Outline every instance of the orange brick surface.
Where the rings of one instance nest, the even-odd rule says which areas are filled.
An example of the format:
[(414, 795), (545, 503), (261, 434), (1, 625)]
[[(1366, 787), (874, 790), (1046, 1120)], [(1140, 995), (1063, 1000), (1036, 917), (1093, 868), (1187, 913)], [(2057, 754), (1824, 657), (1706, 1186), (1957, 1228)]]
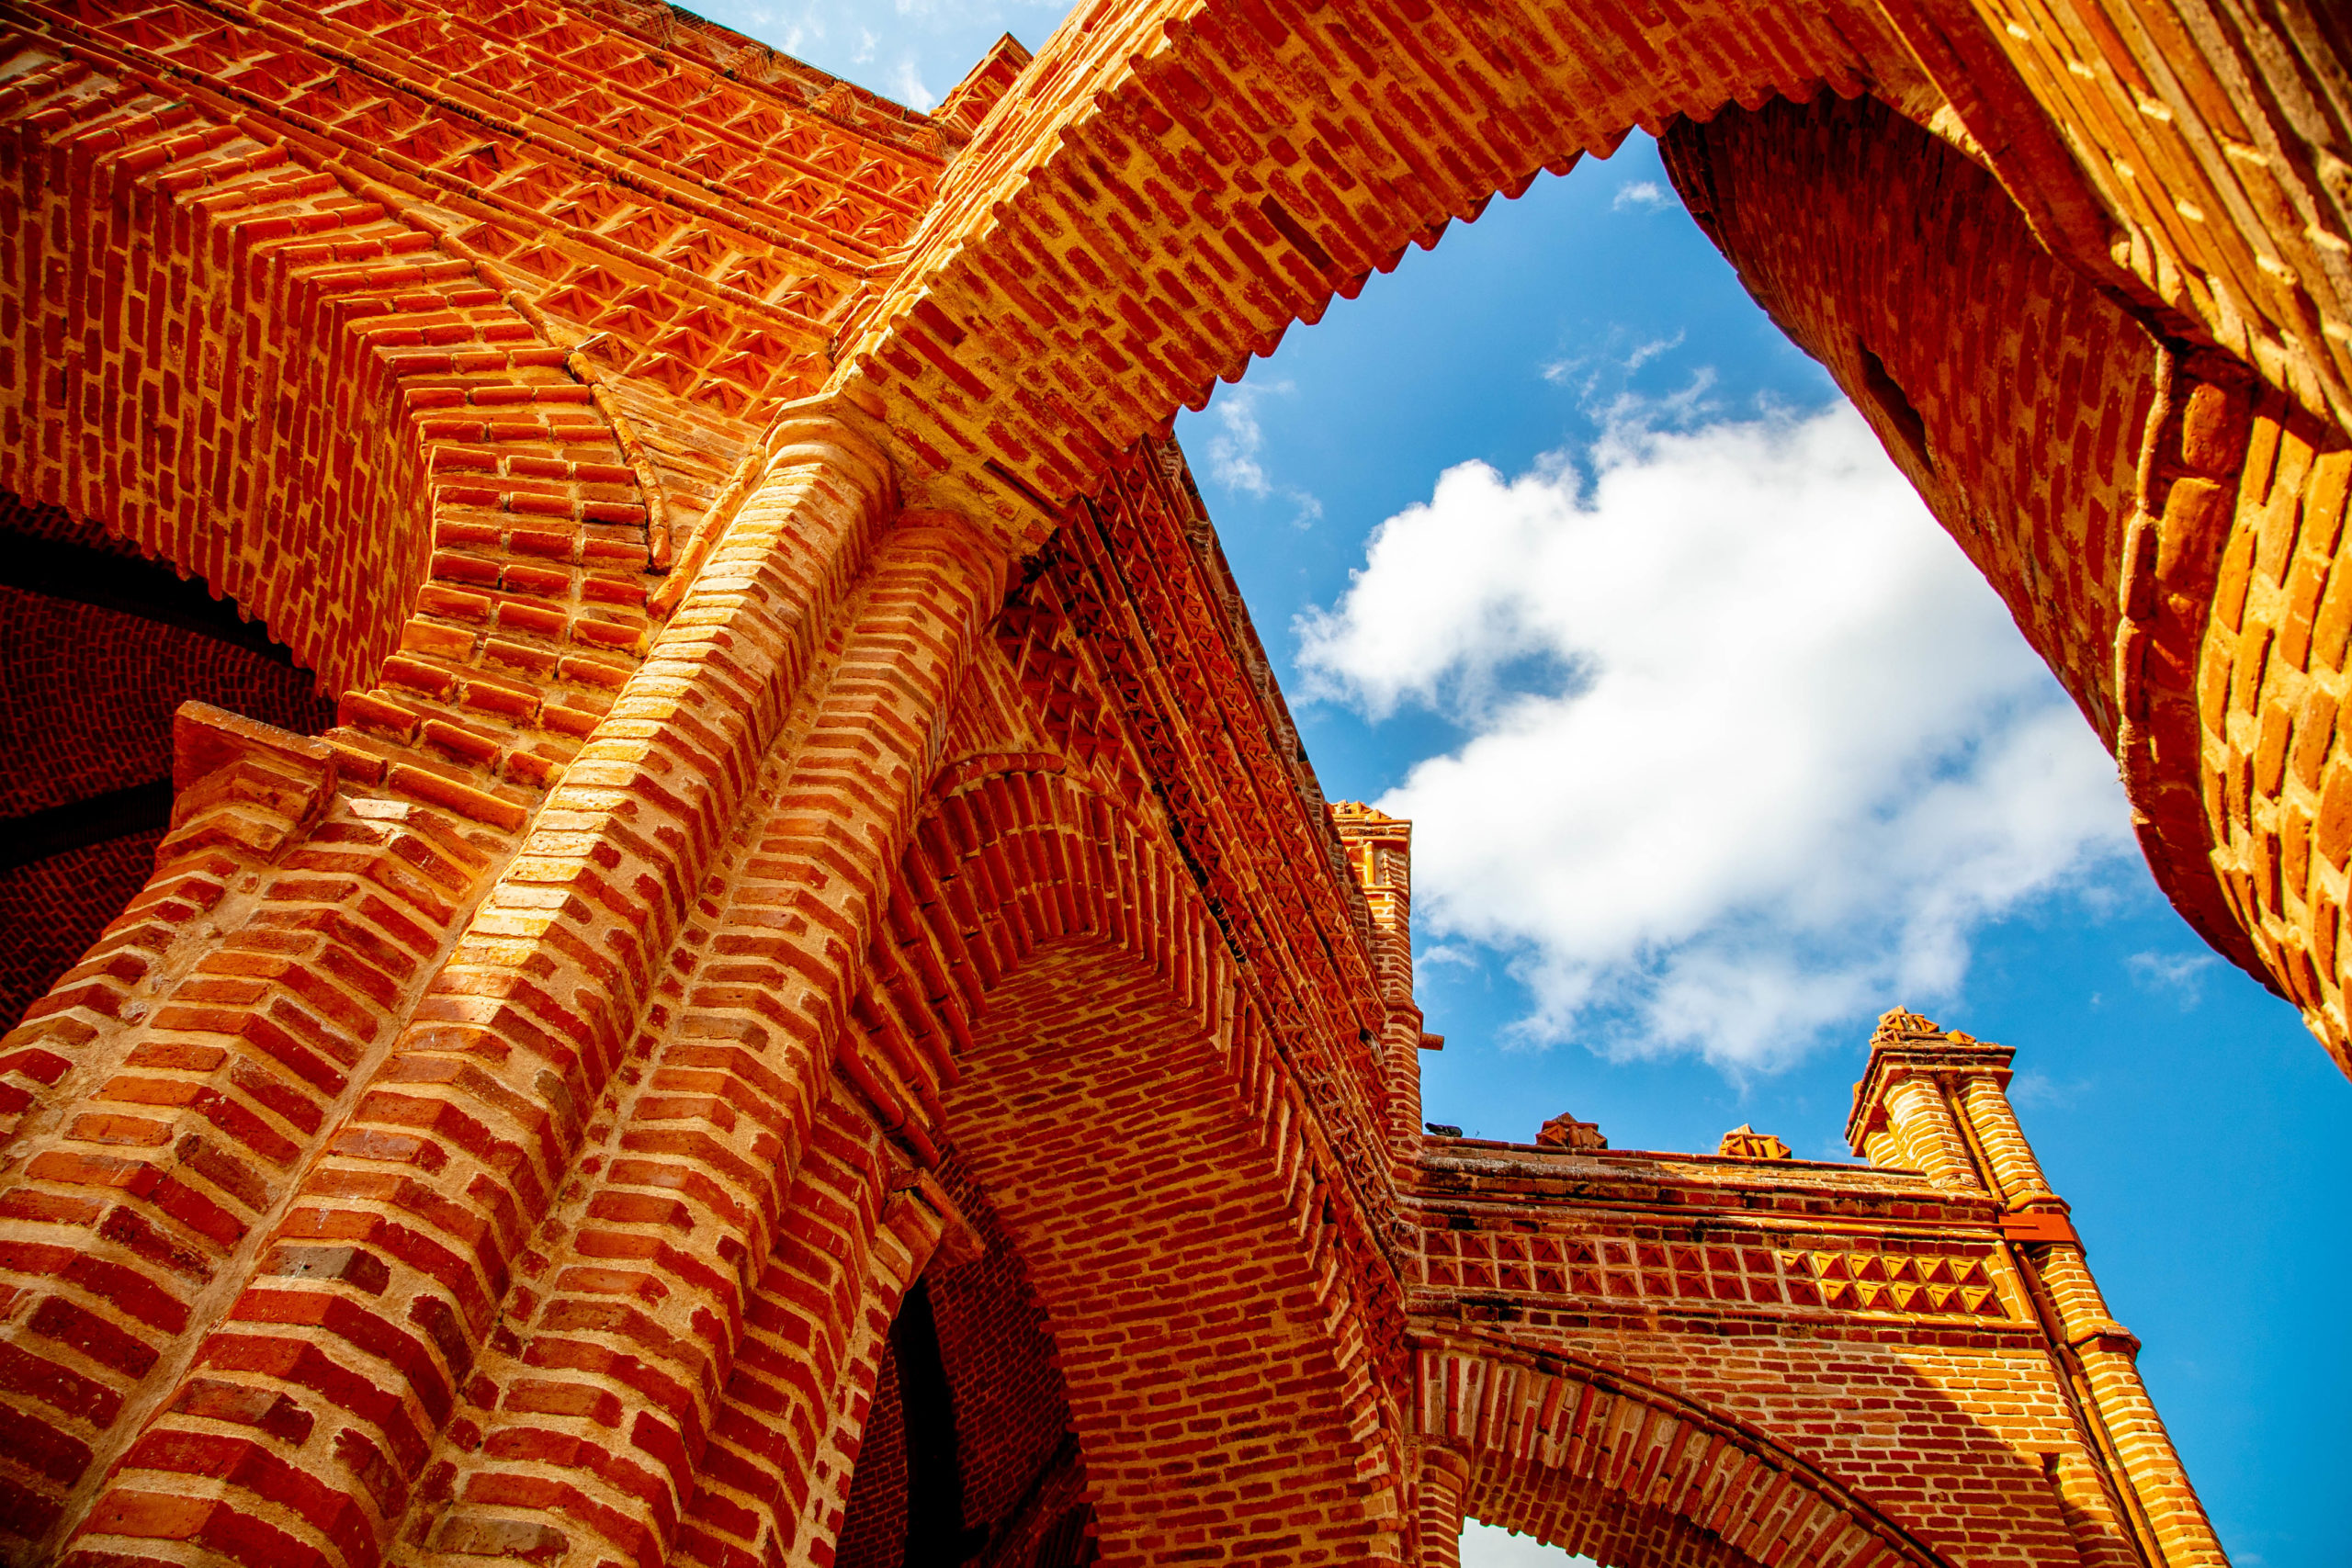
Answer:
[(1640, 127), (1660, 133), (1676, 186), (1772, 317), (1844, 386), (2116, 754), (2159, 880), (2214, 945), (2292, 998), (2346, 1065), (2352, 761), (2338, 742), (2352, 615), (2342, 524), (2352, 463), (2343, 35), (2309, 9), (1906, 0), (1641, 7), (1103, 1), (1030, 52), (1004, 39), (932, 115), (905, 110), (669, 7), (621, 0), (25, 0), (0, 14), (0, 539), (77, 573), (0, 586), (13, 651), (0, 815), (51, 848), (0, 874), (10, 1032), (0, 1043), (0, 1543), (18, 1568), (873, 1564), (1453, 1563), (1465, 1512), (1617, 1564), (2200, 1567), (2224, 1558), (2006, 1096), (2008, 1053), (1900, 1012), (1883, 1020), (1849, 1131), (1861, 1166), (1804, 1162), (1753, 1133), (1710, 1156), (1439, 1137), (1420, 1122), (1408, 825), (1321, 795), (1169, 423), (1413, 245)]

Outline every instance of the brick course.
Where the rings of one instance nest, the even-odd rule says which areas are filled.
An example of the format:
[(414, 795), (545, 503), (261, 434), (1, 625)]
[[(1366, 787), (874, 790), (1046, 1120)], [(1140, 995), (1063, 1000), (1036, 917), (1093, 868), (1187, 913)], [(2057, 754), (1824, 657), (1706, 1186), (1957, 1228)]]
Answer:
[(0, 517), (18, 535), (198, 578), (292, 650), (290, 666), (141, 612), (0, 588), (27, 646), (0, 714), (87, 706), (0, 785), (21, 814), (172, 775), (170, 824), (54, 854), (0, 895), (71, 931), (0, 1050), (0, 1528), (10, 1563), (649, 1567), (889, 1562), (942, 1541), (990, 1568), (1170, 1562), (1452, 1563), (1464, 1510), (1617, 1563), (2207, 1566), (2222, 1555), (2005, 1095), (2007, 1054), (1903, 1014), (1884, 1020), (1849, 1130), (1866, 1164), (1496, 1145), (1428, 1135), (1420, 1121), (1408, 824), (1322, 796), (1168, 422), (1415, 244), (1640, 127), (1662, 133), (1676, 186), (1778, 321), (1831, 369), (2118, 756), (2158, 876), (2210, 941), (2295, 998), (2341, 1060), (2352, 768), (2335, 744), (2352, 591), (2337, 592), (2346, 439), (2341, 39), (2290, 7), (2241, 33), (2121, 27), (2098, 6), (1721, 4), (1655, 14), (1523, 6), (1091, 6), (1032, 55), (1005, 39), (931, 116), (902, 109), (663, 6), (542, 0), (172, 0), (102, 8), (27, 1), (0, 25)]

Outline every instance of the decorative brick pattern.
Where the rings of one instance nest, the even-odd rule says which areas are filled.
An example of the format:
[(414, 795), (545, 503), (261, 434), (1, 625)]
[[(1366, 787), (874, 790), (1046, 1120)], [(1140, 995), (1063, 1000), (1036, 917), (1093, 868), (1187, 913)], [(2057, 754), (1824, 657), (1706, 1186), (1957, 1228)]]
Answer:
[[(1422, 1134), (1408, 824), (1322, 797), (1167, 421), (1415, 243), (1642, 125), (1750, 288), (1856, 400), (2119, 756), (2157, 874), (2211, 940), (2295, 996), (2339, 1053), (2352, 768), (2334, 746), (2352, 590), (2336, 591), (2348, 457), (2340, 413), (2341, 39), (2292, 7), (2177, 35), (2174, 8), (1741, 0), (1668, 12), (1102, 0), (1036, 52), (1001, 42), (933, 116), (901, 109), (668, 7), (638, 0), (25, 0), (0, 31), (0, 485), (22, 530), (171, 567), (251, 611), (322, 679), (338, 720), (224, 661), (171, 721), (172, 826), (71, 861), (124, 877), (71, 911), (96, 940), (0, 1043), (0, 1519), (23, 1568), (451, 1568), (488, 1556), (565, 1568), (884, 1563), (955, 1527), (981, 1568), (1183, 1562), (1449, 1564), (1464, 1509), (1619, 1563), (2219, 1568), (2221, 1550), (2005, 1095), (2007, 1053), (1900, 1013), (1883, 1021), (1849, 1131), (1868, 1168), (1796, 1161), (1761, 1136), (1718, 1156), (1507, 1146)], [(22, 659), (11, 692), (147, 716), (147, 751), (61, 725), (0, 798), (85, 805), (163, 754), (149, 631), (74, 666)], [(87, 640), (105, 611), (28, 607), (14, 622), (44, 649)], [(55, 864), (26, 884), (45, 911), (70, 901)]]
[(1427, 1441), (1457, 1445), (1478, 1461), (1465, 1511), (1488, 1521), (1508, 1520), (1568, 1550), (1602, 1560), (1687, 1564), (1787, 1561), (1841, 1564), (1928, 1564), (1937, 1557), (1836, 1483), (1755, 1436), (1699, 1409), (1583, 1369), (1543, 1370), (1461, 1345), (1425, 1348), (1419, 1364), (1420, 1427)]
[(693, 1505), (680, 1538), (679, 1560), (724, 1568), (772, 1561), (786, 1553), (808, 1559), (841, 1541), (854, 1472), (863, 1479), (863, 1443), (872, 1407), (897, 1393), (878, 1382), (890, 1316), (917, 1260), (880, 1247), (885, 1182), (903, 1168), (872, 1122), (836, 1096), (822, 1111), (788, 1209), (793, 1218), (751, 1301), (741, 1348), (696, 1473)]

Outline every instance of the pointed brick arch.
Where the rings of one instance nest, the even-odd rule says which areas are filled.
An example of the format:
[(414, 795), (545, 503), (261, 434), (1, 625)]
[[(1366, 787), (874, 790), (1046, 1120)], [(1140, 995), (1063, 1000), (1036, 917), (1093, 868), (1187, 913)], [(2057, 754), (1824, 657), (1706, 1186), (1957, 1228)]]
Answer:
[(613, 422), (501, 274), (424, 224), (394, 192), (340, 166), (334, 147), (275, 137), (226, 103), (154, 77), (131, 60), (17, 33), (0, 140), (0, 207), (14, 242), (0, 252), (10, 378), (0, 388), (0, 487), (87, 519), (237, 601), (343, 700), (356, 754), (410, 747), (409, 788), (507, 829), (571, 753), (647, 645), (648, 498)]
[[(1020, 1248), (1058, 1348), (1107, 1562), (1254, 1561), (1281, 1545), (1301, 1562), (1395, 1561), (1399, 1413), (1383, 1403), (1370, 1361), (1380, 1330), (1370, 1259), (1323, 1176), (1329, 1156), (1307, 1124), (1272, 1032), (1239, 996), (1221, 933), (1183, 869), (1110, 801), (1065, 778), (1058, 758), (995, 756), (949, 770), (933, 811), (919, 825), (865, 1010), (867, 1072), (886, 1078), (883, 1099), (955, 1145)], [(1242, 1456), (1260, 1480), (1237, 1485), (1222, 1464), (1200, 1465), (1167, 1439), (1182, 1427), (1223, 1457)], [(919, 1062), (944, 1066), (937, 1088), (904, 1068)]]
[(1836, 1481), (1765, 1438), (1724, 1416), (1623, 1376), (1577, 1363), (1533, 1358), (1474, 1340), (1435, 1340), (1420, 1348), (1417, 1368), (1418, 1417), (1423, 1439), (1462, 1452), (1471, 1464), (1464, 1512), (1490, 1525), (1529, 1534), (1612, 1568), (1747, 1568), (1750, 1564), (1796, 1562), (1831, 1568), (1948, 1568), (1939, 1557)]

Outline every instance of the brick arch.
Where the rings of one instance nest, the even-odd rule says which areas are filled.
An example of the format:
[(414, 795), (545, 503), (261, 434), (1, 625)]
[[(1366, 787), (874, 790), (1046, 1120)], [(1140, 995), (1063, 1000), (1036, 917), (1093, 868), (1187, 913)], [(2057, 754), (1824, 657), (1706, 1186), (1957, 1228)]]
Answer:
[(1417, 245), (1589, 153), (1607, 157), (1629, 132), (1775, 98), (1873, 93), (1926, 119), (1942, 101), (1876, 7), (1815, 8), (1757, 0), (1679, 15), (1576, 8), (1524, 0), (1478, 10), (1279, 0), (1268, 5), (1081, 8), (1047, 44), (944, 177), (903, 266), (852, 325), (832, 385), (853, 400), (883, 406), (913, 468), (1036, 543), (1057, 502), (1089, 491), (1115, 456), (1273, 349), (1293, 321), (1310, 323)]
[(1736, 1568), (1795, 1562), (1843, 1568), (1947, 1568), (1943, 1560), (1834, 1479), (1733, 1419), (1616, 1372), (1555, 1358), (1535, 1359), (1472, 1338), (1425, 1343), (1416, 1365), (1417, 1417), (1423, 1440), (1453, 1449), (1470, 1461), (1463, 1512), (1489, 1525), (1514, 1529), (1613, 1568)]
[[(340, 166), (334, 139), (282, 139), (204, 90), (159, 78), (93, 39), (68, 50), (35, 34), (5, 37), (18, 71), (0, 98), (0, 209), (15, 243), (1, 250), (0, 488), (89, 521), (236, 601), (343, 700), (355, 757), (413, 748), (413, 791), (506, 829), (570, 755), (646, 645), (647, 498), (613, 423), (500, 275), (408, 211), (401, 197)], [(162, 13), (100, 26), (126, 40), (184, 19)], [(465, 776), (504, 803), (458, 796), (434, 781)]]
[[(2020, 629), (2118, 757), (2145, 855), (2165, 894), (2209, 943), (2275, 989), (2289, 967), (2240, 928), (2256, 900), (2224, 890), (2229, 826), (2207, 809), (2222, 787), (2199, 776), (2199, 640), (2206, 633), (2219, 541), (2183, 540), (2185, 504), (2236, 483), (2246, 436), (2207, 412), (2197, 443), (2183, 440), (2186, 412), (2216, 371), (2229, 378), (2228, 412), (2243, 422), (2250, 375), (2221, 355), (2164, 337), (2044, 248), (1996, 180), (1956, 149), (1874, 103), (1818, 100), (1677, 124), (1660, 144), (1668, 173), (1698, 220), (1777, 325), (1846, 387), (1938, 519), (2004, 599)], [(2314, 558), (2297, 581), (2308, 635), (2325, 571)], [(2248, 477), (2256, 509), (2277, 513), (2262, 474)], [(2290, 491), (2314, 476), (2308, 461), (2288, 475)]]
[[(912, 1135), (951, 1142), (1020, 1252), (1056, 1343), (1106, 1563), (1258, 1560), (1282, 1541), (1296, 1561), (1395, 1561), (1397, 1416), (1372, 1376), (1363, 1258), (1272, 1035), (1240, 989), (1216, 925), (1182, 867), (1108, 800), (1069, 781), (1057, 758), (977, 758), (949, 771), (913, 840), (865, 1006), (867, 1092)], [(1179, 1424), (1220, 1461), (1203, 1465), (1166, 1444)], [(1238, 1455), (1267, 1484), (1233, 1488), (1223, 1464)], [(944, 1066), (937, 1089), (891, 1066), (920, 1061)]]
[[(2320, 770), (2340, 695), (2336, 671), (2305, 681), (2304, 638), (2337, 544), (2335, 455), (2310, 362), (2166, 283), (2179, 256), (2100, 207), (2104, 164), (2067, 150), (2100, 142), (2069, 107), (2018, 91), (2028, 34), (1967, 39), (1893, 10), (1742, 4), (1679, 14), (1579, 11), (1529, 0), (1482, 9), (1275, 4), (1082, 7), (1045, 48), (949, 170), (904, 259), (849, 323), (831, 389), (889, 422), (915, 494), (944, 498), (1037, 549), (1069, 498), (1102, 492), (1120, 454), (1191, 406), (1417, 243), (1640, 128), (1711, 122), (1729, 107), (1871, 98), (1962, 147), (1895, 193), (1916, 207), (1978, 205), (2031, 294), (1943, 296), (1982, 310), (1994, 349), (2006, 328), (2031, 395), (1994, 394), (1996, 413), (2029, 405), (2050, 425), (2007, 432), (1988, 419), (1935, 459), (1935, 400), (1939, 333), (1873, 330), (1837, 342), (1802, 339), (1819, 279), (1803, 268), (1782, 319), (1863, 408), (2101, 732), (2116, 741), (2148, 856), (2167, 896), (2215, 949), (2301, 1005), (2312, 1028), (2352, 1072), (2341, 976), (2341, 871), (2352, 854), (2352, 784), (2329, 799)], [(2187, 381), (2236, 397), (2267, 379), (2250, 472), (2190, 430)], [(2201, 653), (2233, 485), (2262, 548), (2249, 632), (2225, 571), (2212, 649)], [(1888, 215), (1870, 210), (1838, 230), (1827, 251), (1887, 249)], [(2281, 785), (2288, 739), (2305, 734), (2309, 778)], [(2326, 516), (2300, 538), (2289, 520), (2307, 499)], [(2052, 307), (2041, 322), (2003, 321), (2010, 307)]]

